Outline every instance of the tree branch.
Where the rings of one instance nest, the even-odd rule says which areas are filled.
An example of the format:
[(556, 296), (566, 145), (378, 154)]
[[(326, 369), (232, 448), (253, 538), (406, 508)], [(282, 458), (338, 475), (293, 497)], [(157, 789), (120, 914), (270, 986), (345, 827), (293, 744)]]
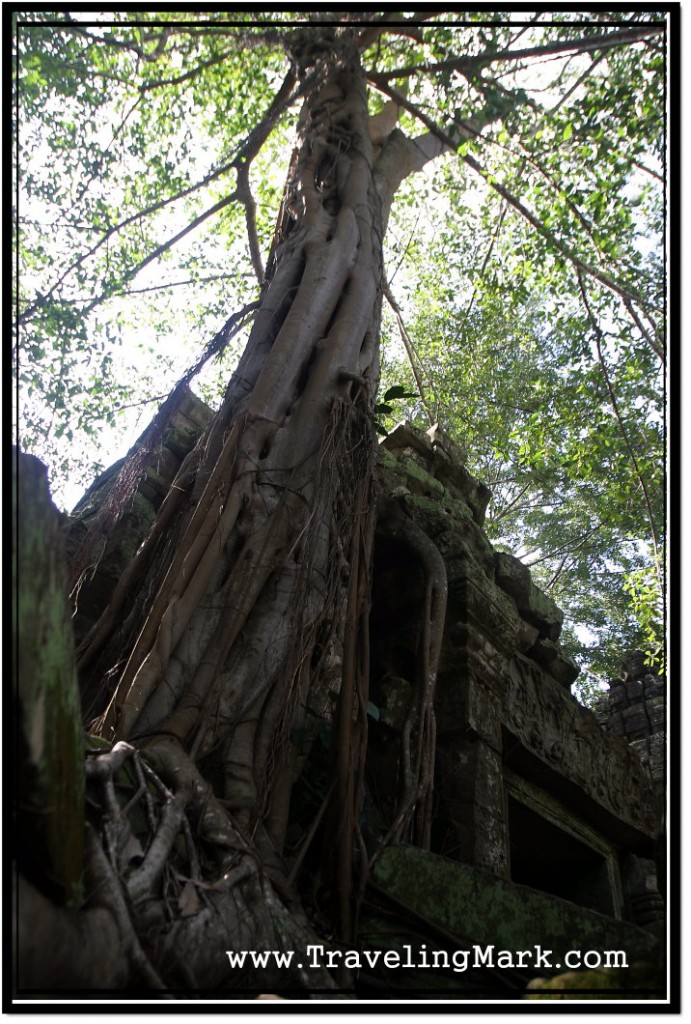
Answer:
[(249, 163), (242, 162), (237, 165), (237, 185), (236, 196), (242, 203), (244, 207), (250, 256), (255, 275), (260, 286), (264, 283), (265, 275), (257, 233), (256, 220), (256, 206), (249, 182)]
[(183, 74), (173, 78), (167, 79), (160, 79), (142, 84), (139, 88), (140, 93), (143, 94), (147, 92), (160, 87), (178, 85), (195, 77), (203, 71), (224, 61), (235, 53), (235, 49), (230, 49), (224, 51), (216, 56), (200, 63), (200, 64)]
[[(443, 11), (424, 11), (411, 12), (411, 18), (404, 18), (402, 14), (395, 12), (384, 14), (373, 24), (369, 26), (361, 32), (356, 41), (357, 48), (362, 51), (373, 44), (386, 30), (391, 34), (408, 36), (418, 43), (423, 41), (420, 33), (416, 28), (417, 23), (424, 22), (444, 13)], [(401, 22), (400, 26), (390, 24), (393, 22)]]
[(65, 214), (65, 217), (74, 210), (85, 194), (100, 171), (103, 164), (103, 159), (112, 146), (141, 101), (141, 95), (134, 102), (113, 132), (112, 138), (103, 151), (103, 157), (95, 162), (92, 172), (80, 189), (75, 199)]
[(158, 284), (140, 288), (127, 289), (118, 293), (121, 297), (126, 296), (164, 290), (170, 288), (185, 286), (202, 284), (214, 281), (231, 280), (235, 280), (241, 277), (249, 277), (249, 274), (226, 273), (224, 274), (215, 274), (197, 278), (193, 277), (184, 279), (179, 281), (169, 281)]
[(663, 185), (666, 185), (665, 177), (643, 164), (634, 160), (633, 162), (633, 166), (652, 177)]
[[(134, 43), (119, 39), (111, 34), (100, 36), (95, 35), (83, 27), (70, 20), (66, 20), (60, 27), (63, 30), (71, 31), (87, 39), (90, 45), (104, 44), (131, 51), (139, 58), (147, 62), (152, 62), (158, 59), (162, 51), (161, 41), (165, 42), (167, 35), (166, 29), (163, 31), (156, 48), (151, 53), (147, 53)], [(127, 24), (123, 24), (123, 28), (128, 28)]]
[(624, 305), (645, 340), (653, 351), (664, 364), (665, 358), (665, 349), (664, 340), (661, 345), (655, 340), (646, 328), (637, 314), (632, 304), (629, 300), (624, 300)]
[[(479, 275), (479, 282), (483, 279), (485, 272), (501, 230), (506, 213), (507, 207), (506, 201), (502, 201), (499, 218), (481, 267)], [(473, 307), (478, 290), (477, 280), (474, 286), (472, 295), (463, 317), (462, 324), (466, 323)]]
[(456, 70), (462, 73), (475, 70), (499, 61), (511, 61), (564, 53), (582, 53), (606, 49), (645, 40), (651, 35), (658, 34), (665, 31), (665, 26), (660, 24), (651, 24), (595, 36), (544, 44), (519, 50), (487, 51), (482, 54), (455, 58), (432, 64), (423, 64), (400, 68), (384, 73), (373, 73), (370, 77), (373, 83), (380, 86), (391, 81), (419, 73), (432, 74)]
[(595, 336), (598, 357), (613, 411), (621, 434), (632, 461), (633, 467), (644, 497), (647, 511), (658, 578), (661, 588), (663, 585), (663, 579), (659, 548), (659, 543), (653, 510), (647, 487), (627, 430), (625, 426), (604, 357), (602, 349), (602, 333), (589, 304), (581, 273), (579, 271), (577, 275), (582, 299)]
[(38, 297), (22, 312), (18, 316), (18, 322), (22, 323), (28, 319), (51, 298), (68, 277), (100, 249), (114, 235), (118, 233), (131, 224), (143, 219), (204, 187), (223, 174), (234, 167), (235, 160), (231, 160), (208, 175), (198, 183), (182, 190), (174, 195), (154, 203), (108, 228), (100, 239), (68, 267), (51, 287), (44, 293), (38, 293)]
[[(459, 154), (460, 158), (485, 180), (487, 184), (497, 192), (513, 207), (563, 256), (577, 269), (587, 274), (624, 299), (629, 299), (644, 307), (645, 303), (639, 295), (620, 284), (609, 275), (592, 266), (580, 257), (567, 245), (556, 237), (542, 222), (537, 215), (531, 211), (470, 154)], [(379, 80), (379, 76), (371, 76), (367, 78), (379, 89), (411, 113), (427, 127), (430, 133), (444, 144), (439, 153), (447, 149), (456, 153), (459, 142), (450, 133), (439, 126), (418, 107), (396, 90)], [(463, 133), (471, 133), (477, 137), (480, 133), (469, 124), (464, 122), (460, 126)]]
[(519, 491), (517, 495), (502, 509), (494, 514), (492, 517), (493, 522), (496, 522), (508, 515), (513, 508), (517, 505), (520, 500), (527, 492), (533, 488), (534, 484), (532, 480), (529, 480)]
[(407, 331), (403, 318), (402, 312), (392, 293), (389, 282), (385, 280), (383, 292), (396, 318), (399, 329), (399, 333), (405, 349), (427, 417), (431, 426), (437, 421), (437, 417), (432, 414), (425, 396), (425, 388), (416, 365), (416, 360), (422, 364), (418, 354)]
[(530, 568), (555, 556), (564, 552), (573, 553), (583, 546), (592, 536), (602, 528), (602, 522), (598, 521), (595, 525), (577, 538), (529, 562), (524, 563)]
[[(239, 199), (239, 193), (236, 189), (234, 192), (220, 200), (201, 214), (196, 217), (184, 228), (167, 241), (158, 246), (142, 260), (123, 275), (120, 284), (125, 284), (134, 277), (150, 263), (161, 256), (184, 237), (195, 229), (209, 217), (214, 215), (231, 203)], [(117, 289), (111, 291), (103, 292), (91, 301), (84, 309), (84, 313), (88, 314), (105, 299), (119, 293)]]
[[(108, 229), (100, 239), (68, 267), (46, 293), (39, 295), (17, 318), (19, 323), (25, 322), (51, 298), (68, 277), (100, 249), (111, 237), (130, 225), (205, 187), (231, 169), (240, 167), (243, 162), (249, 164), (261, 149), (280, 114), (309, 87), (309, 80), (292, 93), (296, 80), (294, 72), (290, 70), (259, 124), (254, 127), (231, 159), (196, 183), (125, 218)], [(123, 283), (131, 278), (149, 262), (164, 250), (160, 248), (124, 278)], [(195, 222), (164, 246), (168, 248), (201, 221), (198, 217)], [(202, 216), (202, 220), (220, 208), (218, 204)], [(88, 312), (102, 299), (103, 295), (88, 306)], [(224, 205), (231, 200), (222, 201)]]

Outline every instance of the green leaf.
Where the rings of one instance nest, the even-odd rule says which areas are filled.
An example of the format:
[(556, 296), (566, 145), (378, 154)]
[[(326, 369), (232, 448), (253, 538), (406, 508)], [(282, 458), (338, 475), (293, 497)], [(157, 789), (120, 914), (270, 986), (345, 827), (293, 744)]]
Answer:
[[(427, 23), (423, 43), (382, 30), (380, 45), (362, 54), (366, 74), (409, 67), (410, 96), (437, 126), (485, 114), (492, 119), (476, 138), (459, 141), (460, 156), (475, 155), (489, 182), (500, 182), (534, 217), (526, 220), (450, 153), (400, 183), (391, 208), (384, 253), (419, 361), (420, 395), (393, 320), (382, 324), (382, 394), (376, 415), (394, 416), (398, 401), (424, 430), (432, 414), (466, 454), (468, 469), (494, 489), (486, 529), (507, 550), (540, 552), (533, 573), (564, 607), (570, 623), (585, 623), (597, 641), (588, 646), (565, 628), (569, 643), (593, 675), (615, 670), (621, 648), (645, 644), (658, 620), (645, 574), (652, 567), (651, 519), (663, 546), (664, 391), (660, 365), (643, 334), (659, 330), (665, 294), (663, 172), (666, 160), (664, 59), (654, 46), (617, 46), (572, 89), (581, 71), (568, 53), (541, 64), (538, 89), (533, 62), (502, 62), (466, 75), (449, 66), (479, 49), (498, 54), (514, 46), (508, 22), (479, 25)], [(34, 306), (20, 351), (21, 435), (26, 448), (47, 462), (56, 487), (88, 477), (94, 460), (133, 431), (138, 434), (152, 406), (140, 404), (169, 388), (189, 364), (183, 341), (213, 337), (230, 313), (256, 298), (243, 204), (233, 202), (132, 278), (138, 263), (173, 235), (172, 210), (181, 228), (229, 193), (231, 173), (207, 177), (227, 164), (263, 119), (287, 70), (282, 26), (276, 23), (263, 46), (247, 46), (245, 30), (173, 31), (154, 60), (138, 60), (129, 46), (97, 42), (49, 24), (17, 34), (20, 227), (18, 245), (20, 309)], [(281, 113), (251, 167), (259, 247), (269, 252), (282, 196), (298, 107)], [(217, 408), (241, 349), (238, 341), (192, 387)], [(635, 294), (640, 331), (615, 290), (585, 274), (591, 318), (575, 285), (574, 258)], [(572, 29), (562, 24), (533, 25), (536, 45), (562, 40)], [(125, 11), (108, 35), (123, 41), (140, 37)], [(608, 378), (597, 360), (592, 319), (600, 325)], [(413, 118), (402, 112), (402, 129), (418, 134)], [(140, 424), (116, 412), (124, 407), (145, 417)], [(151, 57), (156, 51), (155, 34), (141, 45)], [(609, 381), (628, 443), (612, 410)], [(649, 508), (634, 463), (645, 479)], [(118, 442), (103, 429), (113, 422)]]
[(393, 385), (387, 389), (383, 396), (383, 402), (386, 403), (392, 400), (396, 400), (410, 398), (418, 398), (417, 394), (408, 390), (404, 385)]

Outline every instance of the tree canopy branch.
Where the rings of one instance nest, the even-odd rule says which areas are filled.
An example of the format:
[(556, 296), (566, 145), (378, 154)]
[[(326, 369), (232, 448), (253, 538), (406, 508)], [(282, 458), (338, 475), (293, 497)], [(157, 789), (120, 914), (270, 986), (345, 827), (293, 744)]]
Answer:
[[(171, 238), (159, 245), (138, 263), (124, 274), (120, 282), (122, 286), (133, 278), (150, 263), (157, 259), (206, 220), (220, 211), (232, 202), (237, 201), (240, 197), (238, 190), (220, 200), (195, 218)], [(102, 293), (91, 301), (85, 308), (85, 312), (89, 313), (106, 298), (118, 293), (109, 291)]]
[[(51, 287), (18, 315), (18, 323), (25, 322), (52, 297), (65, 280), (101, 248), (111, 237), (130, 225), (151, 215), (205, 187), (231, 169), (251, 162), (257, 154), (268, 137), (278, 117), (307, 87), (307, 82), (293, 92), (296, 80), (295, 73), (291, 68), (260, 122), (252, 129), (232, 158), (208, 174), (200, 181), (125, 218), (108, 229), (99, 240), (68, 267)], [(159, 255), (209, 216), (230, 202), (232, 198), (227, 197), (195, 220), (172, 240), (156, 250), (123, 279), (123, 283), (131, 278), (157, 255)], [(89, 311), (102, 300), (102, 296), (88, 306)], [(231, 197), (237, 199), (237, 192)]]
[(235, 49), (228, 49), (217, 55), (202, 62), (183, 74), (169, 79), (159, 79), (144, 83), (139, 87), (142, 94), (161, 87), (179, 85), (196, 77), (204, 71), (224, 61), (233, 55)]
[(577, 274), (581, 297), (594, 333), (598, 358), (613, 412), (625, 445), (628, 452), (645, 501), (659, 582), (661, 587), (663, 583), (658, 534), (651, 502), (644, 475), (641, 470), (638, 459), (622, 416), (618, 401), (604, 357), (602, 346), (602, 332), (591, 308), (581, 273)]
[[(554, 249), (567, 259), (576, 268), (597, 280), (610, 290), (618, 294), (623, 300), (628, 299), (642, 306), (646, 305), (641, 296), (618, 282), (608, 274), (589, 264), (562, 241), (547, 227), (537, 215), (530, 210), (507, 188), (474, 157), (468, 153), (460, 153), (461, 159), (477, 173), (546, 239)], [(374, 85), (421, 121), (444, 145), (439, 151), (446, 149), (457, 153), (458, 139), (437, 124), (417, 106), (399, 92), (377, 77), (367, 76)], [(463, 132), (471, 132), (476, 136), (480, 133), (465, 122), (461, 126)], [(450, 131), (457, 131), (458, 125), (454, 123)]]
[(660, 24), (652, 24), (603, 34), (599, 36), (584, 37), (574, 40), (566, 40), (514, 50), (510, 49), (485, 52), (477, 55), (454, 58), (431, 64), (421, 64), (398, 68), (387, 72), (370, 73), (370, 78), (375, 84), (379, 84), (421, 73), (426, 74), (442, 73), (455, 70), (463, 73), (475, 70), (500, 61), (514, 61), (571, 52), (583, 53), (601, 50), (645, 40), (651, 36), (665, 31), (665, 26)]

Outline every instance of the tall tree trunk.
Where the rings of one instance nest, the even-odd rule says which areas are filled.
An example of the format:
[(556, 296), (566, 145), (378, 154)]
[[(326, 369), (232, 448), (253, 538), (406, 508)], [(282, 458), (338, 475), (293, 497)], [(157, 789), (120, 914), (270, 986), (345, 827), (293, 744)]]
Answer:
[[(367, 743), (370, 581), (375, 522), (373, 399), (378, 385), (380, 304), (383, 284), (382, 235), (399, 181), (441, 150), (438, 142), (412, 142), (395, 129), (397, 111), (391, 103), (375, 118), (368, 117), (365, 83), (353, 37), (346, 29), (308, 28), (291, 35), (289, 53), (306, 96), (266, 281), (250, 338), (219, 411), (180, 468), (151, 529), (77, 653), (82, 686), (101, 688), (103, 713), (89, 728), (94, 738), (87, 760), (87, 802), (104, 844), (91, 827), (87, 834), (86, 923), (64, 922), (73, 950), (79, 949), (78, 928), (95, 930), (105, 908), (122, 936), (120, 958), (108, 976), (151, 986), (214, 987), (237, 983), (225, 962), (207, 951), (227, 948), (302, 949), (315, 935), (302, 909), (295, 879), (320, 826), (325, 844), (320, 866), (320, 904), (343, 942), (353, 943), (368, 860), (358, 821)], [(388, 837), (396, 840), (409, 825), (422, 843), (428, 835), (434, 736), (432, 696), (445, 591), (436, 564), (420, 538), (407, 538), (428, 579), (419, 685), (404, 730), (401, 803)], [(322, 805), (289, 872), (282, 856), (292, 788), (319, 727), (331, 724), (330, 778)], [(334, 986), (328, 972), (296, 972), (277, 979), (296, 988)], [(51, 936), (61, 925), (39, 894), (26, 889), (25, 904), (41, 910)], [(93, 969), (86, 947), (67, 984), (87, 985)], [(50, 964), (31, 946), (32, 977)], [(291, 744), (296, 729), (308, 742)]]
[[(351, 34), (338, 30), (310, 29), (294, 33), (290, 53), (301, 81), (312, 82), (299, 119), (298, 144), (292, 162), (268, 277), (249, 341), (216, 418), (182, 468), (159, 512), (158, 522), (117, 589), (110, 606), (80, 647), (80, 668), (98, 674), (125, 660), (106, 710), (91, 729), (109, 742), (127, 741), (146, 746), (148, 756), (170, 788), (205, 794), (199, 835), (226, 850), (238, 849), (238, 828), (273, 858), (282, 848), (292, 782), (300, 765), (288, 738), (296, 723), (309, 728), (305, 709), (319, 707), (322, 718), (334, 720), (334, 840), (335, 912), (344, 935), (352, 933), (351, 857), (366, 730), (370, 557), (375, 524), (373, 402), (379, 375), (379, 317), (383, 281), (382, 232), (396, 184), (388, 173), (378, 175), (370, 136), (364, 77)], [(200, 768), (222, 782), (212, 794)], [(131, 613), (121, 622), (125, 601), (134, 602)]]

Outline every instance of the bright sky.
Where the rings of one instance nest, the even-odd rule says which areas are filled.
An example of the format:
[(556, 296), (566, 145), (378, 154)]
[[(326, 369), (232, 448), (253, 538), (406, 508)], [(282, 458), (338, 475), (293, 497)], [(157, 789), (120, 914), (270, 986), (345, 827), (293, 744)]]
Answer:
[[(113, 350), (114, 375), (143, 375), (149, 367), (149, 348), (168, 359), (169, 366), (157, 389), (160, 394), (165, 394), (182, 374), (206, 339), (197, 337), (192, 348), (185, 330), (165, 332), (137, 324), (124, 332), (122, 346)], [(155, 403), (131, 409), (119, 416), (115, 426), (104, 427), (99, 440), (101, 461), (107, 466), (127, 452), (151, 418), (156, 408)], [(144, 270), (132, 284), (138, 289), (160, 286), (162, 280), (179, 280), (182, 276), (155, 262)], [(189, 216), (181, 203), (167, 209), (161, 220), (163, 238), (170, 237), (187, 224)], [(530, 88), (543, 89), (555, 67), (549, 62), (519, 76), (515, 84)], [(64, 508), (70, 509), (83, 493), (83, 485), (68, 479), (60, 486), (55, 485), (54, 496)], [(190, 297), (187, 289), (182, 287), (172, 290), (168, 304), (173, 311), (173, 323), (185, 324), (184, 314)], [(119, 304), (124, 309), (131, 300), (113, 300), (103, 308), (102, 316)], [(541, 91), (538, 98), (547, 106), (556, 101), (557, 97)], [(99, 11), (81, 12), (80, 17), (99, 17)], [(284, 169), (273, 165), (271, 169), (282, 179)], [(405, 271), (399, 271), (398, 284), (405, 285)], [(37, 160), (53, 155), (39, 151)], [(405, 305), (404, 286), (398, 300)], [(482, 187), (473, 201), (479, 201)], [(521, 41), (529, 39), (527, 33)]]

